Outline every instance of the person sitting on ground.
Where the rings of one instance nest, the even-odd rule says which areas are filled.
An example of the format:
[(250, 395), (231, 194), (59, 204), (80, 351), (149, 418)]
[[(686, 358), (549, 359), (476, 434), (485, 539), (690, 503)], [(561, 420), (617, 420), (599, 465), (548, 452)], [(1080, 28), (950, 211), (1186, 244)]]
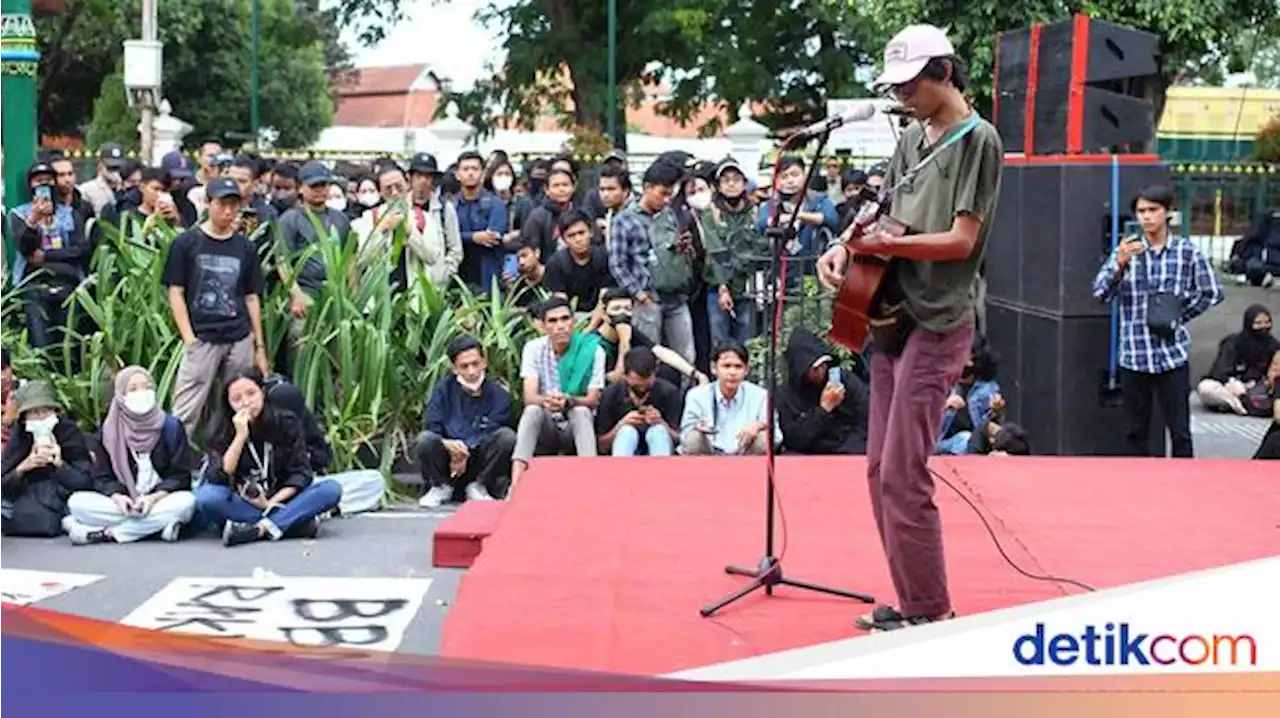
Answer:
[(632, 348), (642, 347), (650, 349), (659, 362), (658, 375), (679, 387), (692, 380), (701, 385), (708, 383), (710, 379), (674, 350), (661, 345), (655, 345), (651, 338), (632, 324), (633, 299), (624, 289), (612, 287), (606, 289), (586, 328), (587, 332), (595, 332), (600, 336), (606, 357), (606, 366), (610, 368), (606, 375), (606, 383), (611, 384), (622, 382), (625, 376), (624, 358)]
[(1261, 211), (1254, 216), (1249, 232), (1234, 243), (1228, 265), (1228, 272), (1237, 276), (1237, 282), (1242, 284), (1247, 282), (1255, 286), (1270, 287), (1280, 273), (1280, 207), (1273, 207)]
[(333, 463), (333, 452), (325, 436), (324, 429), (315, 413), (308, 407), (302, 391), (285, 377), (273, 374), (265, 379), (264, 383), (268, 404), (292, 413), (298, 418), (308, 452), (309, 462), (317, 481), (333, 481), (338, 483), (342, 490), (342, 496), (336, 514), (351, 515), (380, 508), (386, 492), (386, 484), (381, 472), (375, 469), (358, 469), (329, 473)]
[(74, 545), (111, 542), (129, 543), (157, 534), (165, 541), (177, 541), (182, 527), (192, 519), (196, 501), (190, 490), (194, 465), (186, 433), (180, 421), (157, 406), (154, 382), (147, 369), (131, 365), (120, 371), (114, 379), (114, 394), (99, 433), (100, 451), (93, 465), (94, 490), (76, 491), (67, 501), (69, 514), (62, 525)]
[(505, 497), (507, 489), (506, 483), (516, 442), (516, 432), (511, 429), (511, 395), (499, 382), (486, 376), (487, 362), (483, 347), (475, 337), (467, 335), (455, 339), (446, 350), (454, 374), (437, 382), (424, 413), (425, 432), (418, 437), (415, 453), (427, 491), (418, 503), (425, 508), (435, 508), (452, 499), (458, 489), (464, 489), (466, 499), (484, 501)]
[(23, 384), (16, 393), (19, 424), (2, 449), (0, 484), (3, 501), (3, 535), (53, 537), (62, 534), (67, 497), (76, 491), (89, 490), (92, 486), (91, 472), (92, 460), (87, 442), (74, 421), (60, 410), (53, 384), (46, 380), (33, 380)]
[(991, 412), (1001, 412), (1005, 405), (996, 377), (998, 357), (983, 335), (975, 335), (971, 355), (947, 400), (937, 447), (937, 453), (951, 455), (963, 455), (968, 452), (971, 436), (985, 424)]
[(597, 456), (593, 414), (605, 384), (605, 356), (597, 334), (574, 331), (574, 317), (568, 303), (553, 295), (539, 304), (539, 315), (544, 336), (531, 340), (523, 349), (520, 373), (524, 407), (517, 430), (517, 441), (513, 454), (512, 487), (517, 483), (534, 454), (557, 453), (572, 446), (579, 457)]
[(866, 452), (869, 392), (865, 383), (853, 372), (844, 373), (835, 358), (834, 351), (813, 332), (800, 328), (792, 332), (787, 349), (788, 380), (777, 389), (776, 398), (779, 423), (786, 438), (784, 446), (789, 452), (809, 455), (862, 454)]
[(342, 488), (337, 482), (315, 480), (300, 420), (295, 414), (268, 404), (263, 377), (254, 371), (236, 373), (225, 385), (224, 396), (226, 418), (212, 444), (201, 485), (196, 490), (197, 522), (221, 530), (224, 545), (232, 546), (269, 538), (273, 540), (296, 537), (314, 538), (318, 531), (318, 517), (339, 506)]
[(1273, 352), (1266, 377), (1263, 383), (1269, 388), (1272, 412), (1271, 416), (1272, 422), (1253, 458), (1258, 459), (1280, 460), (1280, 348)]
[(1025, 429), (1016, 423), (1004, 423), (1002, 412), (991, 411), (978, 429), (972, 432), (965, 453), (971, 455), (1005, 456), (1016, 455), (1026, 456), (1032, 454), (1028, 435)]
[(644, 347), (635, 347), (624, 356), (625, 380), (610, 386), (604, 390), (596, 418), (596, 429), (600, 451), (616, 457), (637, 455), (640, 451), (649, 456), (671, 456), (678, 437), (677, 427), (680, 420), (682, 398), (678, 387), (670, 382), (657, 376), (657, 360), (652, 350)]
[[(688, 391), (680, 424), (680, 453), (687, 455), (736, 455), (765, 453), (767, 430), (767, 390), (746, 379), (749, 367), (749, 357), (745, 346), (734, 340), (727, 340), (717, 345), (710, 356), (716, 380), (708, 385), (695, 387)], [(774, 446), (782, 444), (782, 430), (777, 427), (775, 415)]]
[(1271, 333), (1273, 324), (1270, 312), (1262, 304), (1253, 304), (1244, 311), (1242, 331), (1226, 336), (1220, 343), (1217, 356), (1210, 370), (1197, 386), (1196, 391), (1204, 407), (1216, 411), (1232, 411), (1240, 415), (1271, 416), (1270, 390), (1261, 382), (1266, 376), (1272, 355), (1280, 346), (1280, 342)]

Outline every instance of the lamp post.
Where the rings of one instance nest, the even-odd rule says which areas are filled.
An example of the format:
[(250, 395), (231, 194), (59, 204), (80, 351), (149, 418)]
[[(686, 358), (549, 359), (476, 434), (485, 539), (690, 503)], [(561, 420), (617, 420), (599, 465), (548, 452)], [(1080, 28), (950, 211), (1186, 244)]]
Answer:
[[(27, 196), (26, 173), (29, 166), (34, 160), (37, 148), (37, 77), (39, 56), (30, 0), (2, 0), (3, 30), (0, 36), (0, 58), (3, 66), (2, 85), (3, 130), (0, 142), (3, 147), (4, 203), (6, 207), (13, 207), (25, 201)], [(4, 268), (12, 267), (17, 256), (6, 232)]]
[(607, 130), (611, 140), (617, 141), (617, 45), (617, 0), (607, 0), (607, 83), (608, 89)]
[(259, 135), (259, 102), (260, 80), (259, 74), (260, 56), (260, 26), (261, 0), (252, 0), (251, 27), (252, 38), (251, 87), (250, 128), (256, 145)]

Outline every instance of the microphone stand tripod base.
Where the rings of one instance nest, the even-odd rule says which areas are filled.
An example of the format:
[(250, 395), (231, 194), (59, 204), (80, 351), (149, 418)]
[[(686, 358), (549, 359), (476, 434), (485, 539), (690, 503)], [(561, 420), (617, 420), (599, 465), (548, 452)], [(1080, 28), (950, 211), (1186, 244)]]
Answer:
[(710, 616), (724, 607), (762, 588), (771, 597), (774, 593), (774, 586), (786, 586), (859, 601), (870, 604), (875, 602), (873, 595), (820, 586), (816, 584), (785, 578), (780, 560), (771, 556), (766, 556), (761, 559), (759, 567), (755, 569), (747, 569), (731, 565), (724, 568), (727, 574), (749, 577), (755, 579), (737, 591), (718, 602), (701, 608), (700, 615), (705, 618)]

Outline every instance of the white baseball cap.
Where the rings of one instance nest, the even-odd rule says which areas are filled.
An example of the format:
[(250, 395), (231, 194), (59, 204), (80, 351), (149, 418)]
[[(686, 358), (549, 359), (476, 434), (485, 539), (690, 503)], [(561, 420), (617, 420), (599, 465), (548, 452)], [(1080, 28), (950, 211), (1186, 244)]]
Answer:
[(919, 24), (906, 27), (894, 36), (887, 44), (884, 51), (884, 69), (875, 82), (875, 86), (890, 86), (904, 84), (917, 77), (931, 59), (955, 54), (954, 48), (943, 29), (928, 24)]

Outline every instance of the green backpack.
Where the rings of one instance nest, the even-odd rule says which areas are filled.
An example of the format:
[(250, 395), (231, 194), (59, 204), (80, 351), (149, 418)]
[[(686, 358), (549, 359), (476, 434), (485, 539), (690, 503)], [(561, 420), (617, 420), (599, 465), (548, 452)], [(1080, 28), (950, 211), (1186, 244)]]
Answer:
[(677, 224), (674, 212), (668, 208), (664, 210), (650, 220), (650, 231), (651, 249), (649, 258), (650, 272), (655, 290), (661, 294), (675, 294), (688, 296), (697, 288), (697, 279), (692, 256), (677, 249)]

